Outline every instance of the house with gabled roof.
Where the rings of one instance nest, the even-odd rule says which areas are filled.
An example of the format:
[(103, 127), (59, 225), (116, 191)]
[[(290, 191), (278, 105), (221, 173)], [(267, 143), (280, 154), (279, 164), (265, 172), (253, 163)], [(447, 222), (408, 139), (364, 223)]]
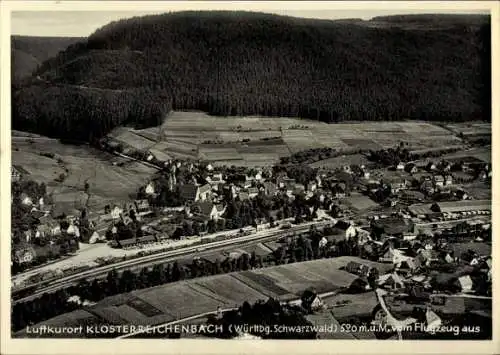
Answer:
[(20, 181), (23, 177), (29, 175), (29, 172), (25, 170), (22, 166), (13, 164), (11, 167), (11, 180), (12, 182), (16, 182)]
[(23, 192), (22, 192), (20, 196), (21, 203), (27, 206), (31, 206), (33, 205), (33, 201), (31, 197), (27, 194)]
[(355, 228), (351, 223), (340, 220), (334, 225), (334, 229), (341, 230), (347, 240), (357, 235), (355, 234), (357, 233)]
[(265, 194), (271, 196), (273, 196), (277, 194), (278, 193), (278, 189), (276, 185), (272, 182), (267, 181), (262, 184), (262, 189), (263, 189)]
[(334, 185), (331, 190), (334, 197), (339, 199), (340, 198), (345, 198), (346, 196), (346, 185), (343, 183), (338, 183)]
[(110, 214), (112, 219), (116, 220), (120, 218), (123, 213), (123, 209), (115, 205), (113, 209), (112, 209)]
[(431, 161), (432, 162), (429, 162), (426, 166), (426, 170), (429, 171), (433, 171), (437, 169), (435, 168), (437, 168), (435, 163)]
[(418, 172), (418, 168), (417, 168), (416, 164), (412, 163), (407, 163), (404, 169), (407, 173), (413, 174)]
[(249, 200), (250, 198), (250, 197), (247, 191), (240, 191), (237, 195), (241, 202), (242, 201)]
[(149, 195), (154, 195), (155, 193), (155, 186), (153, 182), (149, 182), (146, 186), (145, 189), (145, 193)]
[(141, 216), (147, 215), (152, 213), (152, 211), (148, 200), (144, 199), (140, 200), (135, 200), (134, 203), (136, 210), (138, 215)]
[(189, 202), (195, 202), (199, 200), (207, 200), (211, 192), (211, 188), (209, 184), (204, 184), (206, 185), (199, 186), (193, 183), (187, 183), (189, 184), (184, 184), (180, 186), (180, 197), (185, 200)]
[(29, 263), (34, 261), (37, 255), (35, 249), (31, 246), (28, 244), (22, 244), (21, 246), (15, 247), (14, 254), (14, 258), (16, 262), (16, 263), (21, 264)]
[(210, 198), (212, 190), (210, 185), (209, 184), (206, 184), (199, 186), (198, 193), (198, 199), (202, 201), (208, 200)]
[(402, 278), (396, 273), (390, 273), (382, 275), (381, 275), (377, 281), (378, 285), (384, 288), (386, 288), (394, 290), (403, 289), (405, 288), (405, 284)]
[(434, 184), (437, 188), (438, 187), (442, 188), (444, 185), (444, 177), (441, 175), (435, 175), (433, 178)]
[(258, 188), (254, 187), (251, 187), (247, 189), (247, 193), (248, 193), (250, 199), (251, 199), (255, 198), (258, 194), (259, 192)]

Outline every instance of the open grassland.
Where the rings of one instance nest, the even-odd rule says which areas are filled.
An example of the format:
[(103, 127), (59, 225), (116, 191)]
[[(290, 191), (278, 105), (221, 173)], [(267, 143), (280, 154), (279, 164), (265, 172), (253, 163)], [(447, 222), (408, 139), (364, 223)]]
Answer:
[(357, 165), (362, 166), (360, 165), (365, 165), (369, 163), (369, 161), (365, 155), (359, 154), (353, 154), (349, 155), (344, 155), (336, 157), (320, 160), (309, 165), (314, 168), (319, 168), (332, 169), (344, 166)]
[[(155, 127), (139, 130), (120, 127), (110, 135), (118, 141), (140, 149), (149, 149), (163, 159), (169, 157), (178, 158), (203, 159), (213, 162), (217, 165), (257, 166), (274, 164), (282, 157), (307, 149), (328, 147), (341, 151), (351, 151), (359, 149), (379, 149), (393, 147), (401, 142), (407, 143), (411, 149), (422, 149), (438, 147), (462, 145), (462, 141), (451, 129), (424, 122), (360, 122), (331, 124), (303, 119), (268, 117), (214, 117), (201, 112), (187, 112), (175, 111), (168, 115), (161, 127)], [(342, 164), (339, 159), (325, 165)]]
[(465, 137), (473, 135), (491, 135), (492, 131), (491, 130), (491, 123), (481, 122), (468, 122), (466, 123), (461, 123), (447, 124), (446, 127), (458, 135), (462, 133)]
[[(116, 324), (120, 323), (150, 325), (166, 322), (207, 312), (214, 312), (218, 307), (225, 308), (239, 306), (246, 301), (251, 303), (273, 297), (284, 301), (299, 298), (304, 290), (313, 287), (319, 292), (331, 292), (350, 285), (358, 277), (341, 269), (350, 261), (356, 261), (379, 268), (381, 274), (387, 272), (391, 265), (372, 262), (354, 257), (341, 257), (333, 259), (324, 259), (271, 267), (262, 269), (206, 277), (174, 283), (110, 297), (87, 309), (84, 316), (91, 314), (102, 323)], [(70, 313), (51, 320), (49, 324), (58, 324), (58, 320), (66, 324)], [(77, 319), (82, 317), (82, 311), (75, 311), (78, 315)]]
[(458, 160), (463, 159), (467, 160), (467, 157), (471, 157), (482, 161), (486, 163), (491, 163), (491, 158), (492, 152), (491, 147), (482, 147), (478, 148), (474, 148), (467, 150), (448, 154), (441, 157), (444, 159), (451, 159)]
[[(55, 204), (65, 204), (70, 207), (80, 204), (88, 199), (90, 212), (102, 210), (106, 204), (112, 201), (116, 203), (129, 200), (129, 195), (136, 192), (138, 187), (146, 182), (155, 170), (136, 162), (127, 162), (122, 166), (115, 166), (111, 163), (116, 158), (112, 155), (84, 145), (80, 146), (66, 145), (53, 140), (49, 141), (36, 141), (32, 143), (22, 140), (13, 140), (12, 155), (12, 164), (19, 165), (30, 173), (29, 178), (46, 184), (48, 192), (53, 194)], [(86, 181), (89, 185), (90, 198), (84, 191)], [(53, 158), (40, 155), (40, 153), (54, 154)], [(56, 180), (64, 173), (64, 181)]]

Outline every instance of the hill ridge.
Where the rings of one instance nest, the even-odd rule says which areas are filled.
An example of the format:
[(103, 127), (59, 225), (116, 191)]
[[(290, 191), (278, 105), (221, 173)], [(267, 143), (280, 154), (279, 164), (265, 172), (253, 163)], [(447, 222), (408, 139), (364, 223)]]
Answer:
[[(267, 14), (240, 12), (184, 12), (132, 18), (113, 22), (97, 30), (85, 41), (72, 44), (54, 58), (44, 62), (35, 74), (54, 85), (41, 84), (33, 79), (16, 87), (13, 97), (13, 126), (22, 129), (28, 128), (58, 136), (77, 135), (86, 140), (101, 136), (117, 125), (138, 121), (145, 126), (154, 124), (171, 109), (200, 110), (216, 115), (254, 115), (303, 117), (329, 122), (360, 120), (383, 120), (416, 119), (443, 121), (490, 120), (490, 70), (489, 25), (440, 28), (429, 30), (359, 25), (355, 23), (296, 18)], [(60, 84), (126, 91), (127, 99), (120, 93), (103, 98)], [(58, 100), (49, 106), (44, 103)]]

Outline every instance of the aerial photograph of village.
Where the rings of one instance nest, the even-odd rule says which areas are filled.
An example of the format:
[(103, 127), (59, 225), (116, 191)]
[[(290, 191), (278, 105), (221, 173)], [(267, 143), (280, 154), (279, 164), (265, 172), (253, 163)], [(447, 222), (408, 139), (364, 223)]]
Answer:
[(24, 11), (11, 14), (11, 337), (16, 338), (269, 339), (492, 340), (491, 42), (489, 13), (361, 13), (357, 16), (323, 13), (305, 16), (248, 11), (100, 12), (39, 13)]

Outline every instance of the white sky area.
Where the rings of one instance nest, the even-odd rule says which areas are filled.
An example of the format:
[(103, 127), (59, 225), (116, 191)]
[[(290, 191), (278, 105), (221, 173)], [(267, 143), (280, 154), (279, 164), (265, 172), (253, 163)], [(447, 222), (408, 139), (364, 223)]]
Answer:
[(376, 16), (381, 16), (407, 14), (438, 13), (471, 14), (489, 14), (488, 10), (454, 9), (433, 9), (405, 8), (385, 10), (342, 9), (338, 10), (328, 9), (321, 9), (321, 4), (314, 6), (314, 10), (296, 9), (281, 9), (276, 6), (279, 2), (274, 3), (272, 7), (265, 7), (266, 3), (257, 3), (249, 7), (227, 2), (213, 9), (209, 6), (187, 7), (181, 10), (178, 5), (175, 10), (168, 7), (164, 9), (147, 11), (41, 11), (11, 11), (11, 33), (15, 35), (40, 36), (84, 37), (88, 36), (101, 27), (113, 21), (142, 15), (188, 10), (244, 10), (271, 13), (296, 17), (327, 19), (361, 18), (366, 20)]

